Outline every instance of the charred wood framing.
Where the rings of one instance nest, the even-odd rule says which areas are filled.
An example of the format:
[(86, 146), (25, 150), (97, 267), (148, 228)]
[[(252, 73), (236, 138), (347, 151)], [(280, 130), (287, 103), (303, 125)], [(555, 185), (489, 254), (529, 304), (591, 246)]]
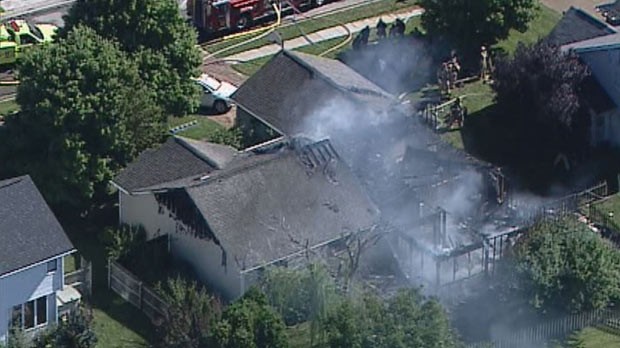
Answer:
[(161, 207), (165, 207), (170, 213), (171, 217), (176, 221), (182, 223), (193, 236), (200, 239), (212, 240), (219, 244), (208, 224), (185, 190), (181, 189), (177, 189), (162, 193), (156, 193), (155, 196), (156, 200)]

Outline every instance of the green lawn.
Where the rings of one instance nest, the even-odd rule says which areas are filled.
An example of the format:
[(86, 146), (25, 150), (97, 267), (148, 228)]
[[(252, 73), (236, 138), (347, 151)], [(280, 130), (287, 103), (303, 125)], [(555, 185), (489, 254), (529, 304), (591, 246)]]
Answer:
[[(82, 255), (86, 255), (87, 259), (92, 262), (93, 292), (90, 300), (94, 314), (94, 330), (98, 338), (98, 347), (146, 347), (153, 343), (154, 329), (145, 315), (107, 288), (107, 265), (105, 249), (102, 243), (98, 240), (98, 235), (102, 229), (103, 223), (68, 222), (61, 221), (73, 243)], [(113, 224), (115, 210), (112, 206), (108, 224)]]
[(227, 129), (220, 124), (212, 120), (208, 119), (208, 116), (202, 115), (192, 115), (179, 118), (177, 117), (169, 117), (169, 128), (171, 128), (194, 121), (198, 121), (198, 124), (175, 134), (185, 137), (198, 140), (210, 141), (218, 143), (222, 142), (222, 137), (229, 137), (228, 133), (232, 134), (232, 131)]
[(620, 194), (616, 194), (611, 196), (603, 201), (594, 206), (602, 213), (606, 215), (611, 217), (612, 222), (617, 226), (620, 226)]
[(496, 45), (495, 47), (510, 53), (514, 52), (519, 42), (526, 44), (531, 44), (537, 42), (540, 38), (544, 37), (552, 30), (555, 25), (561, 18), (561, 14), (541, 4), (537, 15), (529, 25), (528, 30), (523, 33), (513, 30), (510, 32), (509, 37)]
[[(529, 28), (526, 32), (522, 33), (513, 30), (507, 39), (498, 43), (495, 47), (508, 53), (513, 53), (519, 43), (530, 44), (534, 43), (542, 37), (546, 36), (560, 19), (562, 15), (547, 7), (541, 5), (536, 18), (530, 23)], [(494, 92), (490, 86), (479, 81), (468, 84), (454, 92), (452, 96), (465, 96), (464, 103), (473, 119), (481, 116), (488, 117), (494, 103)], [(456, 147), (462, 149), (466, 148), (462, 131), (451, 131), (442, 134), (442, 138), (447, 142)], [(478, 130), (472, 131), (477, 135), (476, 140), (481, 139), (477, 136), (486, 134), (492, 137), (498, 135), (498, 132), (494, 132), (491, 125), (485, 119), (485, 122), (477, 122), (475, 125), (485, 129), (484, 131)], [(487, 143), (492, 144), (492, 140)]]
[[(284, 40), (288, 40), (307, 34), (338, 25), (340, 23), (348, 23), (363, 19), (410, 8), (415, 6), (415, 0), (406, 0), (401, 2), (397, 2), (393, 0), (382, 0), (369, 4), (352, 9), (327, 15), (310, 20), (298, 22), (298, 25), (293, 24), (283, 25), (276, 30)], [(204, 48), (210, 52), (215, 52), (219, 50), (242, 42), (248, 40), (249, 36), (242, 36), (227, 40), (205, 45)], [(263, 46), (271, 42), (266, 38), (260, 39), (224, 52), (221, 56), (226, 56)]]
[(582, 330), (577, 333), (570, 338), (568, 343), (568, 347), (573, 348), (605, 348), (620, 347), (620, 336), (617, 335), (598, 328), (594, 328), (590, 327)]
[(0, 116), (5, 116), (19, 110), (19, 107), (15, 100), (10, 100), (8, 101), (0, 102)]
[(76, 263), (75, 254), (71, 254), (64, 257), (64, 268), (63, 270), (64, 274), (70, 273), (75, 271), (76, 269)]
[[(316, 55), (318, 55), (333, 47), (337, 46), (344, 42), (346, 36), (344, 36), (335, 38), (300, 47), (294, 50), (295, 51)], [(247, 76), (251, 76), (263, 66), (272, 56), (263, 57), (243, 63), (232, 65), (233, 69)], [(323, 57), (334, 59), (337, 58), (340, 53), (345, 51), (351, 49), (353, 43), (349, 42), (349, 43), (330, 52)], [(411, 33), (415, 27), (420, 28), (420, 17), (415, 17), (406, 22), (406, 34)], [(376, 41), (377, 39), (375, 30), (371, 30), (369, 41)]]

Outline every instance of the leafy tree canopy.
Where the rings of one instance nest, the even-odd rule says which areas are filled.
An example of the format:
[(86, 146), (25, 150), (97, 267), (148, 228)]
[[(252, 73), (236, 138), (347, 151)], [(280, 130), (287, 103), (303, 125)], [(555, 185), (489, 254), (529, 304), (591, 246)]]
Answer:
[(575, 312), (591, 309), (603, 308), (613, 299), (620, 295), (620, 255), (609, 244), (583, 224), (566, 220), (558, 222), (541, 224), (535, 227), (517, 244), (515, 252), (515, 285), (526, 294), (535, 308), (546, 310), (567, 310)]
[(527, 46), (520, 44), (517, 48), (513, 57), (505, 57), (498, 59), (494, 76), (495, 83), (493, 87), (497, 93), (497, 100), (501, 107), (528, 122), (534, 122), (551, 126), (558, 129), (570, 130), (576, 122), (575, 117), (580, 106), (579, 92), (582, 83), (589, 74), (587, 67), (581, 63), (576, 55), (562, 53), (558, 47), (541, 42), (535, 45)]
[(456, 347), (456, 341), (445, 312), (438, 302), (424, 297), (415, 289), (402, 290), (394, 297), (385, 302), (374, 296), (368, 296), (360, 301), (346, 299), (332, 310), (324, 322), (324, 328), (326, 335), (327, 346), (331, 348), (365, 348), (422, 347), (441, 348)]
[(281, 318), (269, 305), (266, 297), (261, 291), (256, 288), (251, 288), (243, 297), (228, 307), (224, 312), (221, 319), (212, 330), (211, 341), (213, 347), (222, 348), (236, 348), (240, 347), (255, 348), (283, 348), (288, 347), (287, 336), (285, 330), (285, 326)]
[(89, 28), (77, 27), (56, 44), (38, 48), (25, 55), (19, 64), (21, 82), (17, 92), (17, 100), (22, 112), (6, 119), (3, 150), (5, 151), (6, 175), (30, 174), (51, 205), (73, 211), (78, 207), (88, 207), (91, 199), (105, 195), (109, 180), (141, 151), (160, 141), (162, 137), (165, 118), (141, 80), (137, 66), (114, 44), (102, 38)]
[(221, 305), (215, 298), (208, 294), (206, 290), (195, 283), (179, 278), (175, 278), (166, 280), (163, 286), (158, 286), (158, 291), (169, 306), (169, 318), (161, 327), (159, 345), (162, 347), (197, 348), (206, 346), (209, 330), (214, 321), (218, 319), (221, 313)]
[(481, 44), (489, 45), (507, 37), (510, 30), (514, 29), (524, 32), (530, 20), (534, 17), (537, 7), (537, 0), (479, 0), (475, 1), (459, 0), (420, 0), (419, 5), (426, 10), (422, 16), (422, 24), (426, 31), (433, 35), (445, 37), (464, 51), (477, 52)]
[(78, 0), (65, 17), (65, 25), (59, 36), (65, 36), (77, 25), (85, 25), (94, 29), (97, 33), (105, 38), (118, 41), (124, 51), (135, 57), (138, 63), (143, 80), (157, 91), (157, 102), (169, 113), (175, 115), (183, 115), (195, 109), (198, 105), (199, 90), (190, 79), (198, 75), (201, 62), (200, 53), (197, 47), (197, 34), (184, 20), (180, 14), (176, 0)]

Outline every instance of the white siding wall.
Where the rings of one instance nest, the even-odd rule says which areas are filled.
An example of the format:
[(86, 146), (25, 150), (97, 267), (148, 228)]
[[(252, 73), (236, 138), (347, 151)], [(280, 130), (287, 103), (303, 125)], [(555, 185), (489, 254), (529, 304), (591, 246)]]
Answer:
[(178, 223), (171, 218), (168, 209), (160, 207), (153, 195), (137, 195), (133, 196), (120, 193), (121, 222), (135, 225), (140, 224), (145, 227), (149, 239), (168, 234), (171, 234), (171, 251), (174, 256), (192, 265), (199, 277), (210, 286), (218, 290), (227, 298), (235, 298), (241, 295), (241, 282), (238, 269), (229, 254), (226, 266), (222, 266), (222, 249), (217, 245), (209, 241), (198, 239), (184, 233), (176, 233)]
[(586, 52), (579, 55), (590, 68), (592, 73), (607, 92), (616, 105), (620, 105), (620, 49), (613, 50), (609, 50)]
[(164, 207), (160, 215), (159, 210), (160, 208), (153, 194), (135, 195), (129, 195), (122, 193), (119, 195), (120, 205), (120, 214), (121, 222), (132, 225), (142, 224), (147, 232), (147, 238), (150, 239), (164, 235), (169, 231), (174, 231), (176, 224), (174, 220), (170, 218), (169, 211)]
[(5, 342), (7, 334), (11, 310), (13, 306), (24, 303), (30, 300), (47, 295), (48, 297), (48, 323), (55, 322), (56, 316), (56, 310), (55, 291), (62, 289), (62, 279), (63, 267), (60, 259), (57, 260), (58, 268), (54, 273), (47, 274), (47, 264), (45, 263), (5, 277), (0, 278), (0, 342)]
[(222, 266), (222, 249), (217, 245), (210, 241), (197, 239), (187, 234), (180, 233), (171, 235), (171, 251), (177, 257), (191, 264), (200, 278), (210, 286), (216, 289), (227, 299), (235, 299), (241, 295), (241, 283), (239, 271), (234, 261), (230, 255), (227, 255), (226, 266)]

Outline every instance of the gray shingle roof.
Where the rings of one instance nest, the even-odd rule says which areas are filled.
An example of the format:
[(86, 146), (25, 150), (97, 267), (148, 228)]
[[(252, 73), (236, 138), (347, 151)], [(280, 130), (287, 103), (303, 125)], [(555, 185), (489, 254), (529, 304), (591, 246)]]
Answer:
[(564, 51), (575, 50), (578, 52), (594, 50), (614, 49), (618, 49), (620, 46), (620, 33), (608, 34), (610, 35), (601, 36), (564, 45), (560, 48)]
[(343, 97), (357, 103), (361, 102), (373, 108), (382, 109), (394, 105), (395, 101), (393, 97), (340, 61), (318, 57), (306, 54), (281, 51), (240, 87), (232, 97), (238, 105), (280, 132), (286, 135), (296, 135), (305, 117), (330, 100), (336, 97)]
[(153, 189), (167, 183), (177, 181), (195, 176), (207, 174), (228, 163), (236, 151), (229, 147), (201, 142), (179, 137), (172, 137), (160, 146), (145, 151), (116, 177), (113, 182), (124, 189), (130, 192)]
[(0, 181), (0, 275), (8, 273), (73, 250), (73, 246), (59, 223), (29, 176), (24, 176)]
[(565, 12), (563, 16), (550, 33), (545, 40), (550, 43), (558, 46), (562, 46), (567, 44), (590, 39), (615, 33), (616, 30), (579, 8), (571, 7)]
[(239, 164), (234, 168), (215, 173), (203, 184), (186, 188), (189, 195), (228, 255), (228, 261), (235, 260), (242, 270), (271, 262), (303, 250), (307, 242), (310, 247), (341, 237), (344, 234), (371, 228), (375, 222), (378, 213), (354, 176), (340, 158), (327, 140), (312, 145), (294, 148), (290, 146), (280, 149), (277, 154), (257, 155), (250, 158), (247, 167)]

